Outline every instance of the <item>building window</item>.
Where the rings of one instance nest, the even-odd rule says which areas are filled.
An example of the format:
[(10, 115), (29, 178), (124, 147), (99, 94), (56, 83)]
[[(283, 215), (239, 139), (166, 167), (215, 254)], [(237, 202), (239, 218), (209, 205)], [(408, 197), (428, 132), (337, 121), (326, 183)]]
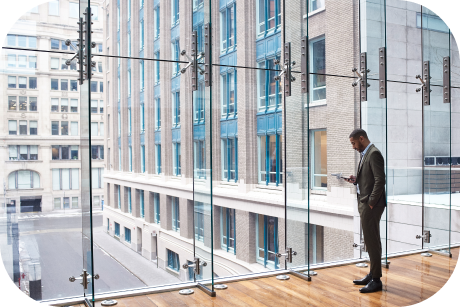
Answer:
[(181, 143), (173, 143), (173, 175), (176, 176), (181, 176)]
[(154, 193), (154, 206), (155, 222), (156, 224), (160, 224), (160, 194), (158, 193)]
[(131, 70), (128, 70), (127, 75), (127, 89), (128, 97), (131, 97)]
[(9, 189), (13, 190), (22, 189), (35, 189), (40, 188), (40, 178), (39, 174), (33, 171), (25, 170), (18, 170), (20, 171), (15, 171), (11, 173), (8, 177), (8, 185)]
[(90, 85), (91, 92), (97, 92), (97, 86), (98, 82), (96, 81), (91, 81), (91, 87)]
[(311, 102), (317, 102), (326, 99), (326, 76), (324, 75), (326, 72), (325, 49), (325, 39), (323, 36), (322, 38), (314, 40), (310, 42), (310, 50), (311, 72), (310, 76), (311, 80)]
[(128, 115), (128, 136), (131, 136), (132, 130), (132, 123), (131, 112), (131, 108), (129, 108), (127, 109)]
[(18, 88), (22, 88), (23, 89), (27, 88), (27, 77), (18, 77)]
[(15, 120), (9, 120), (8, 123), (9, 135), (17, 135), (17, 121)]
[(179, 272), (180, 268), (179, 256), (178, 254), (167, 249), (168, 264), (168, 268), (169, 268), (178, 272)]
[(155, 151), (156, 155), (155, 156), (156, 174), (160, 175), (162, 171), (161, 158), (161, 144), (157, 144), (156, 146), (155, 144)]
[(161, 100), (160, 98), (156, 98), (155, 101), (155, 130), (159, 131), (161, 128)]
[(92, 159), (103, 160), (104, 158), (104, 146), (102, 145), (92, 145), (91, 148), (91, 157)]
[(59, 69), (59, 65), (60, 59), (58, 58), (51, 58), (50, 65), (51, 70), (57, 70)]
[(69, 89), (68, 84), (69, 86), (68, 80), (66, 79), (61, 79), (61, 91), (68, 91)]
[(16, 80), (17, 80), (15, 76), (8, 76), (8, 88), (16, 88), (16, 84), (17, 84)]
[(71, 122), (71, 135), (74, 136), (78, 136), (78, 122)]
[(53, 145), (51, 146), (52, 152), (52, 160), (66, 160), (70, 159), (77, 160), (78, 158), (79, 146), (77, 145)]
[(140, 61), (140, 92), (143, 92), (144, 90), (144, 61)]
[(275, 31), (281, 24), (281, 11), (280, 0), (257, 0), (257, 32), (259, 36), (267, 35)]
[(118, 209), (121, 209), (121, 194), (120, 187), (121, 189), (120, 185), (116, 185), (117, 189), (118, 206)]
[(140, 130), (141, 134), (144, 134), (145, 132), (145, 116), (144, 103), (141, 103), (140, 106)]
[(141, 145), (140, 152), (141, 150), (141, 173), (145, 173), (145, 145)]
[(221, 248), (229, 252), (236, 254), (236, 250), (235, 223), (235, 209), (233, 209), (222, 207), (221, 210), (221, 216), (220, 214), (221, 221), (220, 226), (221, 224)]
[(61, 121), (61, 135), (68, 135), (69, 133), (68, 121)]
[(195, 140), (194, 143), (194, 174), (195, 178), (201, 179), (205, 179), (206, 177), (206, 153), (205, 140)]
[(91, 185), (92, 189), (100, 189), (102, 188), (103, 176), (104, 168), (92, 168), (91, 170), (92, 176)]
[(205, 105), (205, 89), (204, 82), (200, 82), (198, 85), (198, 90), (195, 92), (194, 97), (194, 104), (193, 102), (194, 110), (194, 124), (200, 124), (204, 123), (205, 117), (204, 119)]
[(205, 207), (203, 203), (201, 202), (195, 202), (194, 209), (194, 224), (195, 230), (194, 228), (195, 239), (198, 241), (204, 242), (204, 219)]
[(91, 13), (93, 14), (92, 19), (92, 20), (97, 21), (98, 19), (98, 6), (94, 6), (93, 5), (89, 6), (91, 7)]
[(145, 211), (144, 194), (144, 190), (138, 190), (139, 192), (140, 208), (140, 216), (141, 218), (145, 218)]
[(71, 112), (75, 113), (78, 112), (78, 99), (71, 99)]
[(237, 75), (235, 70), (231, 71), (221, 75), (221, 90), (222, 112), (222, 117), (227, 119), (236, 117), (237, 113), (237, 102), (236, 93)]
[(79, 168), (64, 168), (62, 169), (52, 169), (52, 186), (53, 190), (79, 190)]
[(258, 86), (259, 111), (263, 111), (275, 109), (279, 108), (282, 102), (282, 93), (281, 82), (274, 80), (278, 73), (276, 70), (279, 69), (279, 65), (274, 65), (274, 59), (271, 59), (258, 63), (258, 80), (257, 84)]
[(144, 49), (144, 21), (142, 18), (139, 23), (139, 34), (140, 36), (139, 41), (140, 45), (139, 47), (140, 51)]
[[(20, 111), (37, 111), (37, 97), (31, 97), (19, 96), (19, 98), (15, 96), (8, 96), (8, 110), (11, 111), (17, 111), (18, 109), (17, 108), (19, 104), (19, 110)], [(19, 103), (18, 105), (17, 102), (19, 100)]]
[(222, 144), (222, 180), (226, 181), (230, 181), (237, 182), (238, 178), (237, 167), (238, 169), (238, 160), (237, 162), (238, 149), (237, 144), (239, 139), (235, 138), (225, 138), (221, 140)]
[(51, 79), (51, 90), (59, 90), (59, 80), (57, 79)]
[(8, 34), (7, 37), (7, 45), (10, 47), (21, 47), (36, 48), (37, 46), (36, 41), (37, 43), (37, 38), (35, 37), (30, 36), (16, 35)]
[(259, 183), (269, 185), (269, 184), (278, 186), (283, 184), (283, 162), (282, 158), (283, 150), (282, 140), (283, 136), (279, 134), (275, 135), (267, 135), (259, 136), (258, 140), (259, 170)]
[(118, 166), (118, 170), (121, 171), (122, 171), (122, 167), (121, 156), (121, 147), (119, 147), (118, 154), (118, 163), (119, 161)]
[(179, 198), (177, 197), (170, 197), (173, 199), (171, 200), (172, 206), (172, 229), (177, 232), (181, 231), (180, 230), (180, 215)]
[(309, 0), (309, 13), (313, 12), (317, 10), (321, 10), (325, 8), (325, 0)]
[(127, 188), (127, 192), (128, 204), (128, 211), (131, 215), (132, 211), (132, 203), (131, 192), (131, 188)]
[(79, 16), (79, 5), (78, 3), (70, 2), (69, 5), (69, 17), (74, 18), (78, 18)]
[[(155, 85), (159, 84), (160, 82), (160, 61), (155, 61), (154, 64), (154, 79)], [(155, 52), (154, 57), (154, 59), (160, 60), (160, 51), (157, 52)]]
[(115, 229), (114, 234), (116, 237), (120, 237), (120, 226), (119, 224), (115, 222), (114, 225), (115, 223)]
[(27, 121), (25, 120), (20, 120), (19, 123), (19, 134), (22, 135), (27, 135)]
[(38, 145), (10, 145), (9, 148), (9, 160), (17, 161), (18, 160), (38, 160)]
[[(421, 29), (423, 23), (423, 28), (424, 30), (428, 30), (445, 33), (450, 33), (449, 30), (448, 26), (442, 21), (442, 19), (437, 16), (429, 14), (417, 12), (416, 20), (417, 28)], [(422, 15), (423, 17), (423, 22), (422, 19)]]
[(311, 186), (315, 189), (327, 189), (327, 130), (317, 130), (315, 131), (311, 131), (312, 135), (312, 157), (311, 155), (312, 163), (312, 179), (313, 185)]
[[(180, 73), (180, 62), (179, 64), (180, 58), (180, 44), (179, 39), (178, 39), (173, 42), (172, 41), (171, 47), (172, 55), (172, 59), (174, 62), (172, 63), (173, 73), (172, 77), (179, 75)], [(177, 0), (172, 0), (175, 1)]]
[(173, 127), (179, 127), (180, 125), (180, 92), (178, 92), (180, 91), (172, 93), (173, 100), (172, 98), (172, 113), (173, 117), (172, 121), (173, 123)]
[(29, 134), (32, 135), (37, 135), (38, 133), (38, 122), (36, 121), (29, 121)]
[(50, 1), (48, 4), (49, 11), (49, 15), (55, 16), (59, 16), (59, 1), (57, 0), (53, 1)]
[(278, 260), (276, 256), (278, 252), (278, 218), (274, 217), (257, 214), (256, 217), (256, 232), (257, 250), (257, 262), (258, 262), (264, 265), (264, 267), (270, 267), (278, 270)]
[(129, 172), (132, 172), (132, 148), (130, 145), (128, 148), (128, 152)]
[(125, 242), (130, 243), (131, 243), (131, 230), (125, 227), (124, 226), (125, 236)]
[(179, 22), (179, 0), (171, 0), (171, 6), (172, 18), (171, 16), (172, 23), (172, 27), (178, 24)]
[(227, 7), (220, 13), (221, 19), (221, 52), (225, 52), (232, 48), (236, 45), (236, 2), (230, 5), (232, 6)]
[(54, 198), (54, 207), (55, 211), (57, 208), (57, 210), (61, 209), (61, 198)]
[(72, 209), (75, 209), (79, 207), (78, 202), (78, 197), (72, 197)]

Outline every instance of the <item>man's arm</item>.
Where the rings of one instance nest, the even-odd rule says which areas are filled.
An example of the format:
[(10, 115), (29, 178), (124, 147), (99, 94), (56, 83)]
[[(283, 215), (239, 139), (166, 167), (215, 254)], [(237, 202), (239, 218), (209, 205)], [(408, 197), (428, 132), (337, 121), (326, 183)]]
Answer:
[(370, 195), (368, 204), (373, 208), (379, 200), (385, 188), (385, 178), (384, 165), (384, 161), (383, 157), (380, 152), (374, 151), (371, 157), (369, 157), (370, 165), (373, 175), (375, 180), (373, 189), (371, 195)]

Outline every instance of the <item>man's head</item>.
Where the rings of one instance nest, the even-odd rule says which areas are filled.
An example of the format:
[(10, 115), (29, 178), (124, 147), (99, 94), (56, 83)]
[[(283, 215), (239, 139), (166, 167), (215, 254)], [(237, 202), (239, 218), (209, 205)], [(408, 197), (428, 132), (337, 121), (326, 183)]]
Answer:
[(349, 138), (353, 148), (359, 152), (363, 152), (365, 148), (369, 145), (370, 142), (367, 135), (366, 131), (362, 129), (356, 129), (350, 134)]

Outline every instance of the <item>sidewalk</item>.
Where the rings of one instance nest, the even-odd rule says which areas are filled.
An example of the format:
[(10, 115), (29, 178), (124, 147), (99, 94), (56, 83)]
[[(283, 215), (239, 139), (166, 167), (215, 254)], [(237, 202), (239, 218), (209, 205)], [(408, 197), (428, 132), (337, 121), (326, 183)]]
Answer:
[(156, 286), (182, 282), (180, 280), (162, 269), (156, 267), (156, 263), (150, 261), (129, 248), (106, 233), (102, 226), (94, 228), (93, 236), (94, 242), (99, 247), (105, 252), (122, 265), (129, 271), (148, 286)]

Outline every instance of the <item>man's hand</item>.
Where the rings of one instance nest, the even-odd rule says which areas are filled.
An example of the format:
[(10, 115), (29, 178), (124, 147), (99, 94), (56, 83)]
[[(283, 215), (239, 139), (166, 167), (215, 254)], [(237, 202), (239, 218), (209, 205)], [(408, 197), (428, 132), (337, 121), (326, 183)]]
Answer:
[(353, 175), (352, 175), (348, 178), (344, 178), (344, 180), (350, 183), (353, 183), (353, 185), (356, 181), (356, 177)]
[(369, 205), (369, 206), (371, 209), (372, 210), (374, 206)]

